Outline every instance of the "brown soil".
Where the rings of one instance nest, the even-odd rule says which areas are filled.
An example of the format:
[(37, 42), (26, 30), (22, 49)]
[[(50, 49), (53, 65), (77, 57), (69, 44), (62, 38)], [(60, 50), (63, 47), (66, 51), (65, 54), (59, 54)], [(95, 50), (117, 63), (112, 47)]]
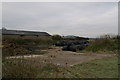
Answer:
[(7, 57), (7, 59), (10, 58), (23, 58), (24, 57), (26, 59), (32, 59), (37, 62), (47, 63), (51, 63), (57, 65), (67, 67), (68, 66), (72, 66), (77, 64), (81, 64), (81, 63), (96, 59), (101, 59), (101, 58), (114, 56), (117, 54), (105, 54), (91, 53), (80, 53), (69, 51), (61, 51), (63, 50), (59, 47), (56, 47), (51, 49), (45, 50), (43, 50), (48, 52), (49, 53), (42, 55), (31, 55), (27, 56), (29, 55), (23, 56), (22, 57), (20, 56)]

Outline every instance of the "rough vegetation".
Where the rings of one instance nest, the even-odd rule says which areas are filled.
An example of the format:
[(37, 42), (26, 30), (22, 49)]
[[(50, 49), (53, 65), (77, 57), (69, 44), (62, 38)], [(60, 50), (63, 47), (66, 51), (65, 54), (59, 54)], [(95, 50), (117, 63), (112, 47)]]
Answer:
[(17, 39), (3, 39), (3, 49), (2, 47), (3, 52), (2, 50), (3, 54), (2, 57), (5, 58), (3, 57), (10, 56), (20, 55), (33, 54), (42, 54), (46, 52), (43, 52), (40, 50), (47, 49), (53, 44), (53, 40), (48, 40), (34, 39), (26, 39), (22, 38), (24, 39), (20, 38), (22, 39), (19, 38)]
[(110, 57), (112, 58), (107, 58), (96, 60), (91, 61), (86, 63), (76, 65), (72, 67), (63, 67), (51, 64), (45, 64), (39, 63), (37, 60), (37, 62), (33, 60), (21, 59), (14, 59), (4, 60), (3, 63), (3, 78), (117, 78), (118, 76), (118, 70), (117, 61), (117, 57)]
[[(50, 38), (52, 39), (45, 38), (39, 39), (41, 38), (30, 38), (30, 39), (22, 37), (17, 38), (4, 36), (3, 37), (2, 44), (3, 42), (2, 46), (3, 44), (3, 56), (2, 54), (3, 58), (7, 56), (23, 55), (32, 54), (42, 54), (46, 52), (40, 52), (40, 50), (47, 49), (51, 47), (52, 46), (54, 46), (52, 45), (58, 42), (58, 41), (65, 40), (65, 38), (60, 37), (62, 36), (56, 35), (54, 35)], [(79, 37), (75, 38), (78, 40), (79, 40), (83, 39), (82, 40), (85, 38), (77, 38)], [(69, 38), (67, 38), (67, 41), (72, 40)]]
[(90, 42), (90, 44), (85, 50), (85, 51), (98, 52), (111, 52), (118, 53), (118, 49), (119, 47), (118, 46), (120, 43), (118, 40), (119, 40), (119, 36), (115, 37), (111, 37), (113, 38), (109, 37), (98, 38)]
[[(39, 62), (39, 59), (38, 61), (34, 61), (32, 58), (28, 60), (28, 59), (21, 58), (23, 59), (5, 59), (5, 57), (19, 55), (38, 54), (42, 55), (48, 52), (42, 51), (42, 50), (51, 48), (52, 45), (58, 41), (63, 40), (60, 36), (56, 35), (58, 36), (53, 36), (51, 40), (32, 39), (23, 39), (25, 38), (19, 39), (3, 39), (3, 60), (2, 66), (3, 68), (3, 78), (97, 78), (117, 78), (118, 73), (117, 62), (117, 57), (111, 57), (100, 60), (97, 60), (91, 61), (87, 63), (79, 64), (72, 67), (63, 67), (55, 65), (51, 64), (53, 63), (48, 64)], [(93, 52), (97, 53), (98, 52), (117, 53), (118, 51), (119, 37), (106, 37), (102, 38), (98, 38), (88, 42), (90, 43), (88, 47), (87, 47), (82, 51), (89, 52)], [(68, 38), (67, 40), (69, 40)]]

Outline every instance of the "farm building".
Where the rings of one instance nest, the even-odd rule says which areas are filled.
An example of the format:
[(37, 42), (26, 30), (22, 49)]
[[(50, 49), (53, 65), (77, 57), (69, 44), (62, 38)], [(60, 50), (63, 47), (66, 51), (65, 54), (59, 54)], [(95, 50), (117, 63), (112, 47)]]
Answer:
[(15, 38), (29, 38), (27, 39), (34, 38), (43, 38), (41, 39), (46, 38), (50, 38), (52, 36), (46, 32), (41, 32), (33, 31), (29, 31), (15, 30), (10, 30), (3, 28), (0, 30), (1, 33), (2, 31), (2, 38), (8, 37)]

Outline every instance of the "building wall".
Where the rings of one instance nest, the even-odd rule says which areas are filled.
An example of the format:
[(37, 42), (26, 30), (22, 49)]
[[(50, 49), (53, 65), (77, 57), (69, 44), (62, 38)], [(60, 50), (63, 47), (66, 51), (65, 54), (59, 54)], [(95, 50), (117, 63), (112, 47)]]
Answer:
[(7, 39), (36, 39), (47, 40), (51, 40), (53, 38), (50, 36), (26, 36), (14, 35), (2, 35), (2, 40)]

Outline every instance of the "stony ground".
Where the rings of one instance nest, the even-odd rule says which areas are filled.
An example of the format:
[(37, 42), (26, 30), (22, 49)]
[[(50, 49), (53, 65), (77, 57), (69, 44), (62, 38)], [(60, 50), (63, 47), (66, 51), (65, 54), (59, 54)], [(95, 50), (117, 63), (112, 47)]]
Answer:
[(69, 51), (61, 51), (63, 50), (59, 47), (55, 47), (55, 48), (44, 50), (42, 51), (47, 51), (48, 53), (47, 54), (39, 55), (31, 55), (17, 56), (5, 57), (8, 58), (19, 58), (32, 59), (37, 62), (44, 63), (50, 63), (61, 66), (68, 67), (78, 64), (82, 64), (81, 63), (96, 59), (101, 59), (101, 58), (114, 56), (117, 54), (105, 54), (91, 53), (80, 53)]

